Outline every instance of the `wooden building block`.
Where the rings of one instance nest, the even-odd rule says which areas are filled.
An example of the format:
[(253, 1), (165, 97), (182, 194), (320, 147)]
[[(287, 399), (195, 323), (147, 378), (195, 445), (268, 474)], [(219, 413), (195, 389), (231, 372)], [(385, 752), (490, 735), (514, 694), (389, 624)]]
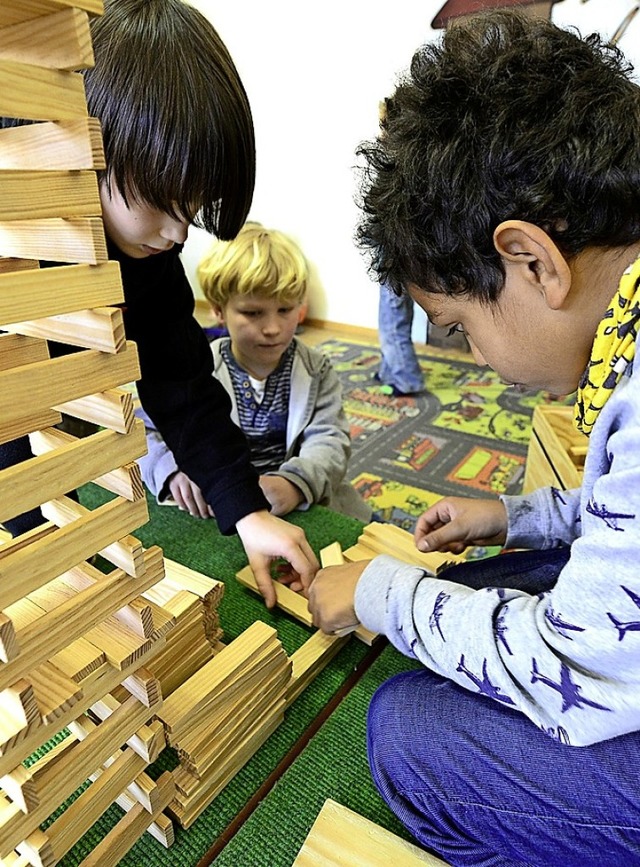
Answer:
[(134, 343), (129, 341), (126, 350), (113, 355), (92, 350), (88, 350), (0, 372), (0, 417), (7, 421), (21, 418), (27, 411), (19, 396), (29, 393), (29, 411), (46, 409), (91, 393), (98, 392), (138, 379), (140, 375), (137, 348)]
[(56, 316), (22, 322), (4, 326), (7, 331), (62, 343), (113, 353), (121, 351), (126, 343), (122, 310), (115, 308), (97, 308)]
[(11, 334), (0, 334), (0, 370), (6, 370), (49, 359), (49, 353), (46, 342), (34, 338)]
[(87, 437), (79, 439), (52, 428), (31, 435), (31, 444), (35, 457), (0, 471), (0, 490), (11, 491), (11, 497), (3, 497), (0, 501), (0, 522), (19, 515), (47, 501), (62, 498), (69, 491), (117, 468), (126, 461), (132, 461), (146, 452), (146, 441), (143, 422), (138, 421), (129, 435), (124, 435), (111, 431), (100, 431)]
[[(308, 626), (313, 626), (312, 617), (308, 609), (307, 599), (300, 594), (290, 590), (287, 586), (274, 581), (274, 586), (276, 593), (277, 606), (291, 615), (301, 622)], [(260, 592), (251, 567), (248, 566), (237, 572), (236, 577), (240, 583), (259, 594)]]
[(16, 637), (15, 628), (11, 619), (4, 613), (0, 611), (0, 660), (6, 663), (17, 657), (19, 653), (19, 644)]
[(25, 547), (16, 549), (10, 546), (10, 551), (5, 552), (6, 545), (0, 549), (0, 610), (66, 571), (104, 549), (111, 539), (124, 537), (131, 531), (145, 523), (148, 518), (146, 500), (131, 502), (116, 498), (62, 529), (56, 529)]
[(51, 121), (75, 119), (88, 115), (82, 76), (80, 73), (46, 69), (10, 60), (0, 59), (0, 116)]
[[(57, 267), (4, 272), (0, 268), (0, 323), (5, 324), (65, 314), (88, 308), (105, 307), (123, 303), (124, 299), (118, 263), (111, 261), (96, 265), (62, 265)], [(23, 261), (24, 260), (4, 260), (0, 261)]]
[[(57, 262), (69, 262), (96, 265), (107, 262), (108, 256), (102, 219), (97, 217), (79, 217), (70, 219), (50, 218), (35, 220), (14, 220), (0, 223), (0, 248), (5, 256), (28, 257), (40, 256), (45, 260)], [(22, 313), (19, 318), (24, 319), (26, 314)], [(88, 306), (85, 302), (81, 307)]]
[(65, 8), (74, 7), (87, 11), (90, 15), (101, 15), (104, 10), (103, 0), (20, 0), (20, 2), (14, 2), (0, 6), (0, 27), (9, 26), (24, 21), (34, 20), (41, 16), (48, 15)]
[(43, 662), (41, 665), (31, 670), (28, 677), (31, 682), (41, 715), (44, 724), (54, 723), (81, 700), (83, 696), (82, 689), (73, 681), (64, 675), (50, 662)]
[(12, 802), (18, 806), (23, 813), (28, 813), (33, 811), (39, 804), (39, 800), (36, 789), (30, 774), (24, 766), (20, 765), (12, 772), (0, 778), (0, 787)]
[(95, 171), (50, 171), (46, 172), (7, 170), (1, 172), (0, 197), (0, 222), (19, 220), (36, 220), (50, 218), (84, 217), (101, 216), (101, 207)]
[(389, 867), (396, 864), (405, 867), (446, 867), (446, 862), (402, 839), (328, 798), (319, 814), (292, 867)]
[[(127, 741), (128, 746), (132, 749), (149, 764), (155, 761), (167, 744), (162, 723), (157, 719), (147, 724), (140, 726), (134, 734)], [(97, 719), (103, 721), (109, 718), (130, 696), (120, 701), (110, 693), (103, 696), (90, 707), (90, 714)], [(75, 731), (75, 723), (70, 723), (70, 728)]]
[(77, 8), (67, 8), (51, 14), (0, 28), (0, 58), (47, 68), (72, 71), (94, 66), (94, 59), (87, 13)]
[(0, 444), (11, 441), (25, 435), (40, 429), (61, 423), (61, 416), (58, 411), (46, 409), (48, 410), (40, 410), (33, 413), (29, 412), (20, 419), (15, 419), (8, 423), (0, 422)]
[[(145, 565), (142, 543), (133, 536), (128, 535), (100, 549), (99, 553), (112, 564), (134, 577), (139, 578), (144, 575)], [(62, 497), (42, 504), (41, 509), (43, 515), (58, 527), (72, 526), (75, 522), (89, 518), (92, 514), (90, 510), (68, 497)], [(131, 502), (131, 507), (136, 502), (143, 504), (143, 513), (147, 516), (146, 498)], [(147, 522), (145, 518), (141, 523)]]
[(7, 128), (0, 130), (0, 169), (63, 170), (96, 170), (105, 168), (104, 153), (99, 120), (90, 117), (72, 121), (47, 122)]
[(0, 256), (0, 275), (8, 273), (17, 273), (24, 270), (31, 270), (40, 268), (38, 260), (28, 259), (20, 259)]
[(327, 635), (319, 630), (315, 633), (291, 656), (292, 666), (292, 675), (290, 684), (287, 690), (286, 701), (288, 707), (347, 642), (350, 638), (346, 636)]
[(164, 772), (157, 781), (160, 797), (161, 807), (152, 814), (147, 813), (142, 806), (138, 804), (130, 810), (81, 863), (81, 867), (115, 867), (137, 840), (147, 829), (152, 822), (158, 819), (163, 810), (171, 803), (175, 793), (175, 786), (172, 774), (168, 772)]
[(546, 406), (540, 405), (534, 409), (531, 440), (529, 444), (522, 492), (529, 493), (541, 487), (553, 486), (562, 490), (580, 487), (582, 483), (584, 460), (588, 445), (588, 438), (575, 428), (573, 407), (565, 406)]
[[(42, 720), (31, 683), (24, 679), (20, 679), (0, 692), (0, 758), (9, 755), (17, 744), (42, 725)], [(13, 769), (18, 761), (13, 764), (6, 762), (1, 775)]]
[(55, 409), (67, 414), (122, 433), (129, 433), (134, 423), (134, 410), (132, 394), (122, 389), (111, 389), (101, 393), (90, 395), (61, 404)]

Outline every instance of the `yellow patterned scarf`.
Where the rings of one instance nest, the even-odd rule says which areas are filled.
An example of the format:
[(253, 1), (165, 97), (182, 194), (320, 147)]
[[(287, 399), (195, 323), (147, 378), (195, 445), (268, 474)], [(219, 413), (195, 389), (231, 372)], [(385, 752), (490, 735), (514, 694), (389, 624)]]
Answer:
[(612, 302), (597, 330), (589, 363), (579, 385), (575, 407), (575, 423), (578, 429), (589, 435), (601, 410), (627, 367), (633, 360), (635, 353), (635, 343), (640, 323), (640, 258), (624, 272)]

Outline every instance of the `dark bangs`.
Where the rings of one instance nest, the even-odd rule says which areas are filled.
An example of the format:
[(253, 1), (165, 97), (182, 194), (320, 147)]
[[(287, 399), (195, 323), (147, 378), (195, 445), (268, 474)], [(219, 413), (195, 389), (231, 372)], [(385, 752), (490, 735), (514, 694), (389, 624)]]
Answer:
[(84, 74), (89, 112), (101, 120), (109, 184), (114, 182), (125, 200), (149, 205), (177, 217), (186, 218), (222, 239), (234, 238), (249, 212), (255, 181), (255, 139), (249, 102), (231, 57), (212, 25), (195, 9), (177, 0), (112, 0), (106, 3), (105, 16), (93, 20), (92, 29), (96, 66)]

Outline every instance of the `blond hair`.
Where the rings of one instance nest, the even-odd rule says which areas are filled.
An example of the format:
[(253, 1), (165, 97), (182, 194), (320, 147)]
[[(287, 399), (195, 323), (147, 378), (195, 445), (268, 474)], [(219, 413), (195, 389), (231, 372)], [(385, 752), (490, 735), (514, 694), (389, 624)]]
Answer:
[(252, 294), (278, 298), (288, 303), (299, 303), (303, 301), (307, 288), (309, 273), (308, 264), (298, 245), (289, 237), (278, 230), (268, 229), (256, 222), (247, 222), (232, 241), (216, 241), (200, 262), (197, 273), (204, 295), (212, 305), (223, 308), (232, 296)]

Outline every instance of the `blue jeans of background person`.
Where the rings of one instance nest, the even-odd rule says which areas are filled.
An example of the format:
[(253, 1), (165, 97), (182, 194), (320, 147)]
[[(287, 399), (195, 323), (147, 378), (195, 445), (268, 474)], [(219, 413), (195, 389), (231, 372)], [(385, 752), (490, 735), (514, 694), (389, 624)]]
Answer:
[(405, 292), (399, 297), (384, 284), (380, 286), (378, 324), (379, 338), (382, 355), (379, 376), (381, 382), (395, 387), (397, 391), (406, 394), (424, 391), (424, 378), (418, 362), (411, 335), (413, 318), (413, 301)]
[[(586, 747), (570, 747), (547, 736), (521, 714), (484, 696), (476, 695), (425, 669), (402, 674), (387, 681), (372, 698), (368, 723), (369, 759), (374, 781), (393, 811), (421, 844), (454, 865), (557, 867), (629, 867), (640, 864), (640, 733), (634, 733)], [(550, 588), (566, 558), (568, 548), (555, 552), (519, 552), (452, 567), (446, 577), (471, 587), (508, 586), (536, 593)]]

